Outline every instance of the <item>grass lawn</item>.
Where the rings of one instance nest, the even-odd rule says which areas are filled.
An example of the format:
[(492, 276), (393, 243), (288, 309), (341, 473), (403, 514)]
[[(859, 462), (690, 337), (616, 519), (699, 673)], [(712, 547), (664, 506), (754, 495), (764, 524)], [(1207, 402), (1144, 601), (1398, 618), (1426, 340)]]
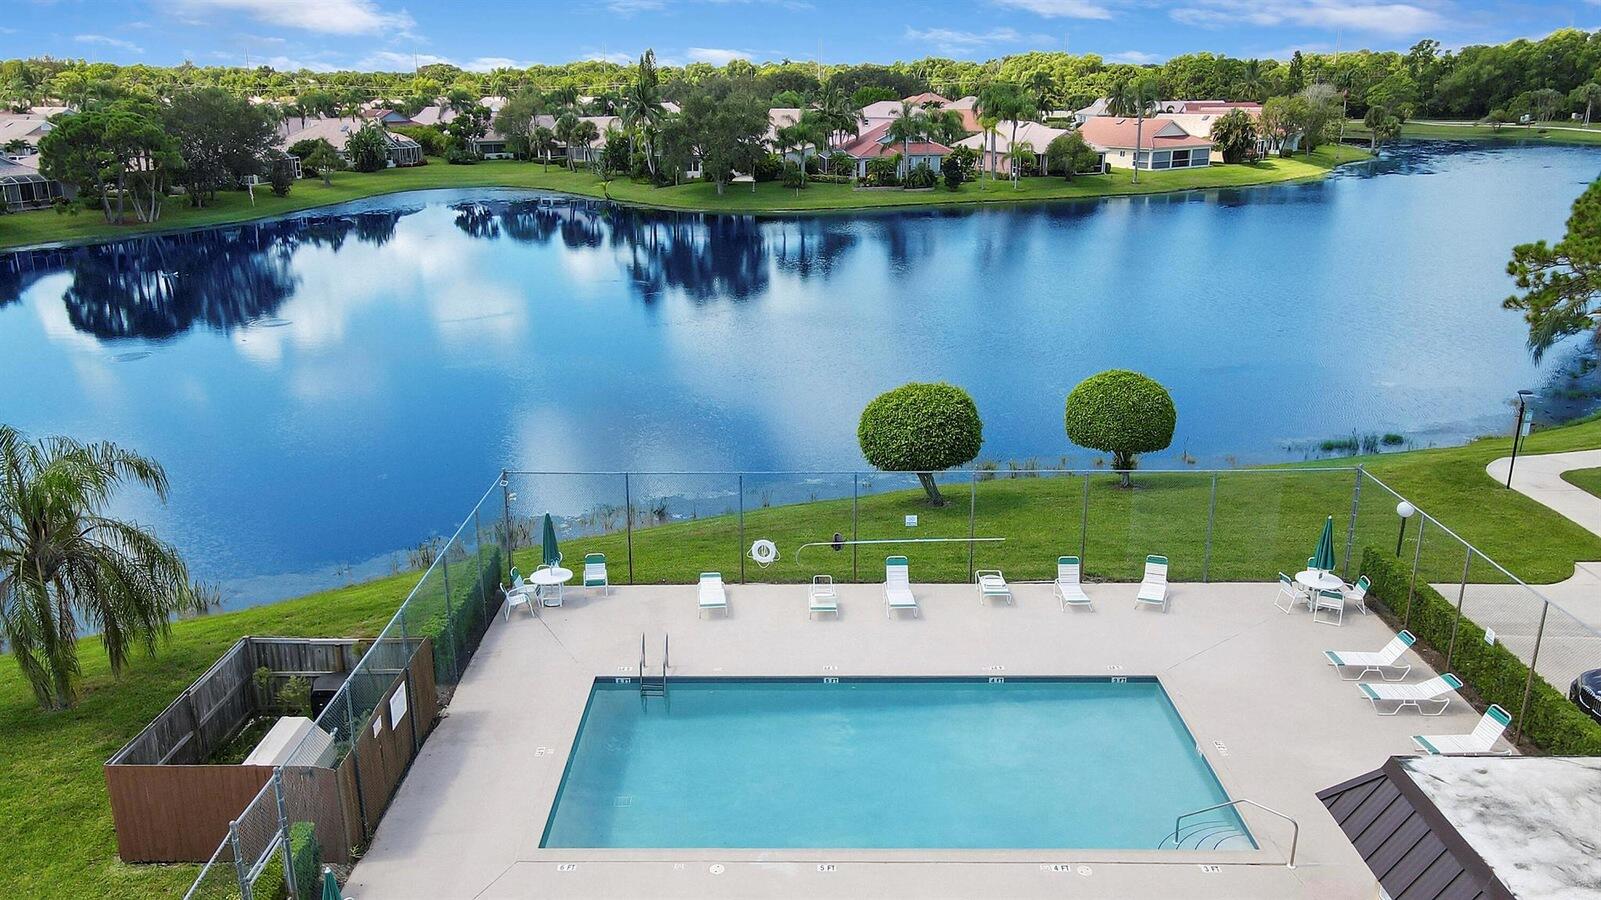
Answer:
[[(83, 697), (77, 708), (55, 714), (40, 711), (10, 659), (0, 659), (0, 843), (9, 862), (0, 868), (0, 897), (102, 898), (175, 896), (194, 878), (195, 866), (128, 866), (118, 861), (101, 765), (242, 634), (374, 637), (418, 577), (412, 572), (258, 608), (176, 623), (172, 641), (152, 659), (140, 656), (121, 680), (112, 680), (98, 642), (82, 641)], [(1390, 454), (1360, 459), (1369, 470), (1529, 581), (1552, 581), (1570, 576), (1575, 559), (1601, 559), (1601, 539), (1484, 475), (1484, 465), (1509, 451), (1509, 440), (1496, 437), (1460, 447)], [(1295, 474), (1278, 469), (1221, 473), (1210, 578), (1262, 580), (1308, 556), (1323, 515), (1336, 516), (1341, 553), (1353, 479), (1351, 473)], [(757, 537), (775, 538), (783, 556), (767, 571), (746, 563), (751, 580), (799, 580), (815, 572), (850, 575), (850, 550), (810, 549), (798, 568), (792, 558), (798, 543), (852, 532), (849, 499), (750, 509), (742, 540), (735, 516), (716, 516), (635, 530), (634, 539), (636, 581), (691, 580), (700, 569), (717, 569), (736, 581), (744, 546)], [(1092, 475), (1086, 569), (1097, 576), (1132, 578), (1146, 552), (1167, 552), (1177, 580), (1199, 578), (1210, 493), (1210, 475), (1136, 474), (1137, 490), (1118, 489), (1111, 475)], [(974, 531), (1009, 539), (975, 552), (979, 567), (1002, 566), (1013, 580), (1047, 578), (1056, 555), (1078, 552), (1082, 478), (1003, 478), (978, 483)], [(964, 536), (967, 532), (967, 481), (949, 485), (950, 506), (931, 509), (907, 481), (881, 477), (860, 504), (860, 538), (904, 536), (903, 513), (917, 512), (922, 536)], [(914, 580), (966, 580), (965, 545), (909, 547)], [(1396, 521), (1389, 496), (1370, 489), (1363, 494), (1357, 545), (1393, 545)], [(1601, 447), (1601, 419), (1531, 434), (1525, 451), (1539, 453)], [(623, 534), (567, 540), (565, 551), (575, 562), (587, 550), (606, 551), (615, 580), (627, 579)], [(1425, 541), (1424, 565), (1430, 577), (1455, 578), (1463, 559), (1454, 546)], [(883, 547), (860, 552), (861, 579), (881, 579)], [(521, 551), (519, 563), (530, 567), (532, 551)]]
[[(1402, 126), (1401, 137), (1406, 138), (1456, 139), (1488, 139), (1510, 141), (1530, 141), (1548, 143), (1601, 144), (1601, 129), (1593, 128), (1586, 129), (1578, 125), (1565, 125), (1554, 127), (1555, 123), (1531, 125), (1507, 125), (1497, 128), (1471, 123), (1457, 125), (1432, 122), (1407, 122)], [(1370, 132), (1358, 119), (1347, 124), (1346, 137), (1366, 137)]]
[(1601, 497), (1601, 468), (1589, 468), (1572, 470), (1561, 473), (1561, 479), (1597, 497)]
[(317, 178), (298, 181), (288, 197), (275, 197), (266, 189), (257, 189), (254, 206), (244, 192), (225, 192), (206, 209), (192, 209), (180, 199), (168, 200), (155, 227), (136, 224), (108, 225), (98, 212), (82, 210), (70, 216), (44, 210), (0, 217), (0, 248), (58, 242), (79, 243), (264, 218), (387, 193), (424, 189), (492, 186), (550, 190), (668, 209), (725, 212), (823, 211), (889, 207), (1020, 202), (1168, 192), (1195, 189), (1243, 186), (1319, 178), (1338, 164), (1369, 158), (1364, 150), (1328, 147), (1306, 156), (1241, 165), (1218, 165), (1200, 169), (1142, 173), (1136, 185), (1128, 172), (1074, 178), (1027, 178), (1016, 191), (1008, 181), (964, 184), (957, 193), (940, 188), (930, 191), (856, 191), (850, 185), (816, 184), (796, 193), (773, 181), (756, 185), (729, 185), (720, 196), (712, 184), (699, 183), (659, 188), (617, 179), (605, 185), (594, 175), (536, 163), (491, 160), (470, 166), (451, 166), (434, 159), (426, 166), (370, 173), (338, 172), (326, 188)]

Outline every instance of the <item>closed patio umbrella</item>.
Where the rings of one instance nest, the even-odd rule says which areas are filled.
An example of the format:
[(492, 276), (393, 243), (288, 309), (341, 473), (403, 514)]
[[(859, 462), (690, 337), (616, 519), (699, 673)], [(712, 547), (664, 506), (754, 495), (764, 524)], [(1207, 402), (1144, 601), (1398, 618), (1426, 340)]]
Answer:
[(1310, 567), (1315, 570), (1331, 571), (1335, 566), (1333, 530), (1333, 519), (1330, 515), (1325, 521)]
[(554, 524), (551, 516), (548, 512), (544, 514), (542, 529), (542, 563), (551, 566), (559, 565), (561, 558), (558, 547)]
[(325, 867), (323, 875), (321, 895), (321, 900), (342, 900), (339, 887), (334, 874), (330, 868)]

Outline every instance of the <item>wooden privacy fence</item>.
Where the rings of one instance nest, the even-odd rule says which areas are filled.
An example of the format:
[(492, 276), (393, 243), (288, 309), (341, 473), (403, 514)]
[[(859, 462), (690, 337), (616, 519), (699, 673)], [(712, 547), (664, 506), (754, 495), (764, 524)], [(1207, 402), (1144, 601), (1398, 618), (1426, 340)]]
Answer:
[[(360, 642), (347, 639), (246, 638), (240, 640), (140, 733), (106, 762), (104, 769), (121, 858), (128, 862), (206, 862), (229, 834), (229, 825), (271, 779), (273, 767), (209, 764), (211, 755), (235, 736), (251, 717), (264, 711), (278, 684), (296, 675), (306, 677), (353, 670), (361, 656)], [(359, 676), (383, 685), (381, 701), (364, 722), (340, 722), (326, 730), (339, 733), (341, 758), (336, 767), (286, 766), (284, 788), (291, 818), (315, 823), (325, 860), (348, 863), (352, 846), (366, 843), (439, 710), (430, 640), (413, 640), (406, 667), (387, 670), (364, 666)], [(271, 688), (258, 689), (254, 672), (264, 666), (272, 669)]]

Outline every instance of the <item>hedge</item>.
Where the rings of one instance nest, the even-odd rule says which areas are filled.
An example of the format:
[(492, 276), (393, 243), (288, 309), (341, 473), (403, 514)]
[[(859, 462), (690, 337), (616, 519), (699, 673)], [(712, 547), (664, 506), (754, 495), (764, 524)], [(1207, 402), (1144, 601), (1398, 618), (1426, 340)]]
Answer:
[[(316, 839), (314, 822), (293, 822), (290, 827), (290, 851), (295, 873), (295, 882), (301, 898), (320, 897), (321, 848)], [(270, 859), (263, 867), (255, 883), (254, 897), (275, 900), (289, 900), (288, 880), (284, 877), (281, 852), (275, 851)]]
[[(1523, 695), (1529, 672), (1524, 662), (1501, 642), (1486, 644), (1483, 629), (1464, 615), (1458, 625), (1456, 606), (1427, 583), (1416, 584), (1408, 615), (1407, 600), (1410, 570), (1383, 549), (1368, 547), (1363, 551), (1361, 571), (1371, 582), (1367, 600), (1380, 602), (1399, 622), (1404, 616), (1407, 628), (1424, 644), (1443, 654), (1452, 646), (1452, 629), (1456, 627), (1456, 639), (1451, 658), (1452, 671), (1487, 704), (1498, 704), (1516, 717), (1523, 706)], [(1555, 755), (1601, 756), (1601, 726), (1572, 704), (1563, 693), (1536, 674), (1521, 734), (1544, 751)]]
[[(500, 604), (499, 588), (502, 569), (502, 549), (497, 543), (489, 546), (484, 554), (481, 569), (474, 555), (446, 560), (450, 573), (450, 603), (440, 605), (419, 624), (406, 623), (413, 636), (426, 635), (434, 639), (433, 653), (436, 683), (442, 685), (455, 683)], [(442, 573), (437, 570), (431, 577), (443, 581)]]

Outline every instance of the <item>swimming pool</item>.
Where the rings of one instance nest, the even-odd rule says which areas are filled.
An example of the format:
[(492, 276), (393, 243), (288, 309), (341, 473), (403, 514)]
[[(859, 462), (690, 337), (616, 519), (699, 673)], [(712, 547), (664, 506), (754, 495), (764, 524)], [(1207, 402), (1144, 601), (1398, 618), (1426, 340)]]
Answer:
[[(641, 698), (637, 685), (599, 678), (594, 685), (540, 846), (572, 848), (741, 848), (1154, 849), (1173, 830), (1175, 816), (1229, 799), (1157, 678), (1109, 678), (997, 678), (673, 679), (668, 697)], [(1204, 817), (1247, 834), (1237, 815), (1225, 809)]]

